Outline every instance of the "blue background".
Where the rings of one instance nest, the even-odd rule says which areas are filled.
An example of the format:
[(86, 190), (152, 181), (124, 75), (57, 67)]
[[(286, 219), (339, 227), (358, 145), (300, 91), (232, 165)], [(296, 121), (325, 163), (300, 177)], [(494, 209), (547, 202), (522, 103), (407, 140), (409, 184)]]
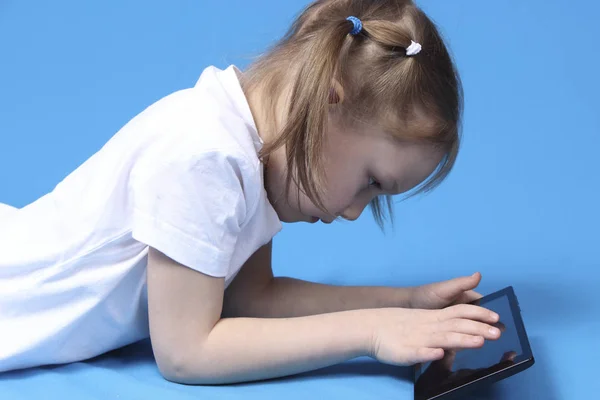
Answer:
[[(600, 389), (598, 377), (600, 302), (596, 294), (600, 280), (600, 185), (598, 155), (600, 144), (600, 78), (598, 2), (581, 0), (427, 1), (418, 2), (441, 27), (456, 59), (465, 86), (466, 102), (464, 145), (457, 164), (449, 179), (433, 193), (397, 204), (395, 230), (381, 233), (368, 212), (355, 223), (343, 222), (330, 226), (288, 225), (275, 241), (275, 273), (328, 283), (414, 285), (480, 271), (484, 274), (480, 291), (488, 293), (512, 284), (516, 290), (536, 358), (536, 366), (481, 393), (481, 398), (515, 399), (536, 398), (551, 399), (583, 398)], [(193, 85), (204, 67), (235, 64), (242, 68), (284, 33), (295, 15), (309, 2), (304, 0), (154, 1), (85, 2), (72, 0), (25, 2), (0, 1), (0, 202), (21, 207), (50, 191), (63, 178), (100, 148), (122, 125), (153, 102), (175, 90)], [(262, 383), (212, 388), (177, 385), (161, 380), (146, 342), (87, 363), (8, 374), (0, 377), (0, 398), (95, 398), (247, 398), (253, 396), (300, 398), (316, 393), (325, 398), (370, 398), (413, 399), (408, 370), (378, 364), (366, 358), (307, 374)]]

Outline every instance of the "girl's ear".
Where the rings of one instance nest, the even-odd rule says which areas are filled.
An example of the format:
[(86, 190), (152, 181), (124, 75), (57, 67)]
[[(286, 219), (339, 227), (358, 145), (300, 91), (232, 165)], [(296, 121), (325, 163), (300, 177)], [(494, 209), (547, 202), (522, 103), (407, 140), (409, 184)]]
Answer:
[(331, 85), (329, 96), (329, 104), (335, 104), (342, 103), (344, 99), (344, 92), (343, 88), (339, 82), (334, 78)]

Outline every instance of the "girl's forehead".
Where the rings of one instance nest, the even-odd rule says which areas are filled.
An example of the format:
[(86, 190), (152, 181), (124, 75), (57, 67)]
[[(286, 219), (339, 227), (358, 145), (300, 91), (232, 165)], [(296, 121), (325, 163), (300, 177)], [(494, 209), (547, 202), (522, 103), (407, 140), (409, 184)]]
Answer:
[(407, 111), (405, 112), (400, 109), (392, 109), (388, 108), (377, 111), (376, 115), (372, 115), (367, 117), (351, 115), (351, 113), (346, 114), (343, 120), (336, 124), (341, 130), (352, 131), (370, 137), (384, 137), (402, 142), (407, 141), (419, 141), (432, 143), (443, 141), (451, 130), (453, 124), (449, 121), (445, 121), (442, 116), (431, 112), (427, 113), (415, 107), (415, 111)]
[(350, 152), (355, 156), (374, 158), (407, 157), (411, 154), (415, 157), (424, 158), (441, 158), (445, 151), (426, 139), (435, 133), (434, 124), (422, 117), (420, 125), (416, 122), (412, 123), (397, 120), (393, 122), (382, 120), (356, 120), (351, 124), (344, 123), (336, 127), (336, 141), (335, 145), (342, 153), (349, 144), (354, 149)]
[(367, 119), (350, 115), (342, 124), (342, 129), (350, 129), (364, 134), (368, 136), (384, 137), (402, 142), (405, 141), (417, 141), (422, 140), (425, 142), (427, 138), (436, 137), (443, 128), (445, 124), (440, 120), (439, 116), (427, 113), (419, 107), (414, 107), (408, 111), (403, 111), (399, 109), (394, 109), (389, 107), (378, 110), (377, 114)]

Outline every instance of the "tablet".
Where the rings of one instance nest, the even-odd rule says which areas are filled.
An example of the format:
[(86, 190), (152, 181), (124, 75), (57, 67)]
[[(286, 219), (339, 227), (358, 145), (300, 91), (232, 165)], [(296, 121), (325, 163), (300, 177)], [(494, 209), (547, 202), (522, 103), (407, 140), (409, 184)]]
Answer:
[(501, 320), (495, 325), (503, 331), (501, 337), (496, 341), (487, 340), (481, 348), (473, 349), (465, 349), (455, 352), (447, 351), (443, 359), (415, 365), (415, 377), (414, 396), (415, 400), (426, 400), (435, 399), (444, 400), (462, 398), (470, 392), (511, 376), (528, 368), (534, 364), (534, 359), (523, 322), (518, 302), (512, 287), (508, 287), (470, 303), (490, 309), (499, 314)]

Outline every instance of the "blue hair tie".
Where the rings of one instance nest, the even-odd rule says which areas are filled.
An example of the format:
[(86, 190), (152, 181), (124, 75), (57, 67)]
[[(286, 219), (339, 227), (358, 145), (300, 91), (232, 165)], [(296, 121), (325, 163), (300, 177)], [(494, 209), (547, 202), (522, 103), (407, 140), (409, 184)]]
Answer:
[(353, 24), (353, 30), (349, 33), (352, 35), (356, 35), (362, 31), (363, 27), (361, 20), (359, 18), (352, 16), (351, 16), (347, 18), (347, 20), (352, 22)]

